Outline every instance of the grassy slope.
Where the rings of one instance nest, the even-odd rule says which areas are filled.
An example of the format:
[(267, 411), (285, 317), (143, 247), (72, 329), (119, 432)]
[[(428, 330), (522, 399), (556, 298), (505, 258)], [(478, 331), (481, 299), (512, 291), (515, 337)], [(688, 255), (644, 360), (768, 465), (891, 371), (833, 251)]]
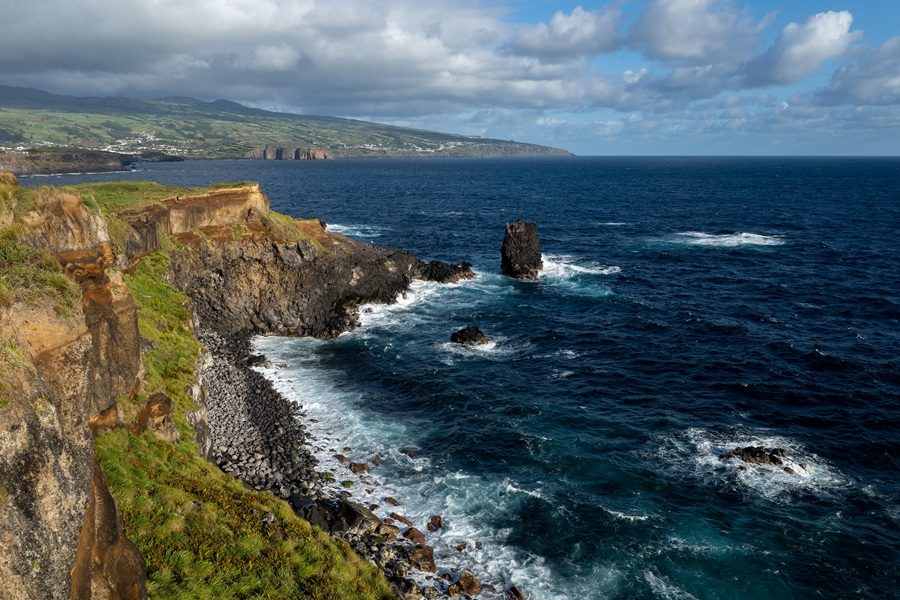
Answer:
[[(150, 598), (247, 598), (376, 599), (393, 597), (385, 581), (375, 568), (358, 558), (346, 544), (337, 542), (294, 515), (289, 506), (271, 494), (251, 491), (197, 455), (192, 430), (185, 416), (194, 406), (187, 392), (201, 348), (190, 328), (189, 299), (166, 282), (168, 255), (163, 250), (144, 258), (126, 282), (136, 301), (140, 332), (153, 346), (143, 354), (146, 369), (143, 396), (162, 389), (174, 400), (175, 422), (182, 438), (174, 445), (159, 440), (151, 434), (135, 434), (124, 428), (110, 432), (96, 439), (97, 455), (124, 518), (128, 534), (147, 561)], [(75, 187), (87, 206), (112, 214), (124, 207), (156, 201), (171, 194), (172, 189), (148, 183), (128, 184), (99, 184)], [(14, 366), (22, 358), (14, 349), (0, 343), (0, 369)], [(0, 280), (13, 281), (16, 264), (0, 261)], [(0, 237), (0, 256), (11, 249), (20, 252), (13, 238)], [(48, 273), (59, 273), (58, 266), (42, 256), (38, 266)], [(14, 192), (27, 196), (41, 193), (19, 188)], [(65, 300), (68, 292), (57, 292)]]
[(508, 141), (477, 138), (345, 119), (268, 112), (222, 101), (207, 103), (187, 98), (146, 101), (106, 98), (90, 99), (34, 94), (0, 86), (0, 146), (38, 146), (42, 144), (110, 149), (123, 152), (136, 152), (150, 149), (187, 156), (216, 158), (243, 157), (251, 150), (268, 144), (285, 147), (327, 147), (341, 156), (360, 156), (386, 153), (392, 155), (432, 155), (461, 156), (566, 154), (565, 152), (541, 146)]

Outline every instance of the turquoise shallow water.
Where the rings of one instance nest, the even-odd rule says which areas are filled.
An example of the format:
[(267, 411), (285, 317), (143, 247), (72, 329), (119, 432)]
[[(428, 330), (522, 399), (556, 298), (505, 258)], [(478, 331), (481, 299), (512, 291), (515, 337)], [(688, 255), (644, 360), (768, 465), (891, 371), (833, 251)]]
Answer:
[[(536, 598), (894, 598), (900, 581), (898, 446), (900, 439), (900, 241), (900, 161), (856, 159), (579, 159), (564, 160), (389, 160), (280, 163), (240, 161), (144, 165), (139, 173), (89, 176), (94, 179), (145, 178), (191, 186), (223, 180), (259, 179), (277, 211), (320, 218), (349, 236), (411, 250), (424, 259), (471, 260), (477, 280), (451, 286), (418, 285), (396, 305), (363, 312), (363, 327), (332, 342), (265, 338), (256, 344), (283, 367), (269, 373), (280, 389), (306, 406), (325, 468), (342, 469), (330, 456), (347, 445), (354, 460), (383, 455), (386, 464), (371, 475), (383, 486), (354, 486), (357, 496), (395, 495), (414, 519), (442, 513), (448, 527), (430, 537), (440, 553), (496, 584), (519, 583)], [(498, 255), (504, 222), (519, 217), (538, 221), (545, 255), (545, 275), (532, 284), (500, 277)], [(743, 470), (718, 460), (719, 453), (750, 443), (786, 447), (796, 463), (796, 476), (756, 465)], [(475, 323), (495, 340), (486, 350), (461, 349), (446, 343), (452, 330)], [(72, 182), (83, 178), (31, 178), (26, 184)], [(450, 547), (463, 540), (472, 543), (462, 554)], [(404, 446), (418, 449), (414, 460), (399, 452)]]

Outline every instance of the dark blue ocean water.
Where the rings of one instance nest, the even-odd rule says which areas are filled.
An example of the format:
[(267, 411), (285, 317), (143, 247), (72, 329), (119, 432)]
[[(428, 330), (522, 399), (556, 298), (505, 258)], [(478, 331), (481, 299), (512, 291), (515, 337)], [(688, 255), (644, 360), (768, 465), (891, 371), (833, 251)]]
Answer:
[[(335, 470), (337, 481), (352, 478), (330, 455), (347, 445), (354, 460), (382, 455), (386, 462), (352, 493), (376, 501), (389, 493), (402, 501), (401, 511), (420, 522), (434, 512), (445, 516), (446, 529), (429, 537), (445, 566), (464, 565), (498, 586), (517, 582), (535, 598), (897, 598), (900, 570), (900, 159), (581, 158), (536, 160), (391, 160), (312, 162), (202, 162), (144, 165), (141, 173), (27, 180), (31, 184), (135, 177), (185, 185), (248, 179), (261, 181), (275, 209), (296, 216), (317, 216), (348, 235), (413, 251), (422, 258), (472, 261), (479, 279), (454, 286), (418, 285), (397, 305), (363, 313), (363, 327), (334, 341), (263, 339), (257, 345), (283, 367), (268, 372), (280, 389), (306, 406), (324, 467)], [(498, 276), (503, 223), (520, 217), (538, 222), (545, 256), (545, 276), (531, 284)], [(794, 476), (770, 467), (739, 468), (716, 458), (723, 452), (749, 443), (785, 447), (793, 457)], [(475, 323), (495, 340), (484, 350), (463, 350), (446, 343), (451, 331)], [(405, 445), (418, 450), (415, 460), (399, 452)], [(462, 553), (450, 546), (468, 540)]]

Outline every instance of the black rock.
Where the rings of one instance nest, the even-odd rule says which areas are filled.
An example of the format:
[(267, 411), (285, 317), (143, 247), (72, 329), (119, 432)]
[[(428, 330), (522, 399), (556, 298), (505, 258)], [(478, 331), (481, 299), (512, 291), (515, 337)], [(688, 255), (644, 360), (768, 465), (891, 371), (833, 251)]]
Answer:
[(464, 279), (473, 279), (475, 275), (468, 262), (463, 262), (455, 264), (449, 264), (438, 260), (434, 260), (429, 263), (422, 263), (419, 267), (419, 277), (424, 280), (442, 283), (454, 283)]
[(533, 280), (537, 278), (543, 266), (540, 247), (540, 242), (537, 232), (537, 227), (535, 223), (528, 223), (521, 220), (516, 220), (506, 225), (501, 252), (501, 273), (517, 279)]
[(472, 326), (468, 326), (453, 333), (450, 338), (450, 342), (467, 345), (480, 345), (488, 343), (490, 339), (483, 331), (476, 327)]
[(732, 458), (737, 458), (747, 463), (762, 464), (768, 464), (777, 466), (781, 466), (787, 456), (787, 452), (781, 448), (767, 448), (760, 446), (749, 446), (742, 448), (737, 448), (720, 456), (720, 460), (726, 461)]

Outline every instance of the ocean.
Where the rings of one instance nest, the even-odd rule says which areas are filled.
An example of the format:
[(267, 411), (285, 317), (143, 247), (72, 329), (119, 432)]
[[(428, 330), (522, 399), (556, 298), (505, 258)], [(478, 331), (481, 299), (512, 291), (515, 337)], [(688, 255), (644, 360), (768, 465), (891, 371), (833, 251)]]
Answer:
[[(433, 514), (443, 515), (445, 528), (428, 535), (440, 564), (464, 567), (499, 589), (514, 582), (534, 599), (669, 598), (689, 599), (896, 598), (900, 580), (900, 160), (816, 158), (589, 158), (468, 160), (206, 161), (140, 165), (138, 172), (24, 179), (26, 185), (140, 178), (193, 187), (226, 180), (258, 180), (280, 213), (321, 217), (331, 230), (377, 244), (411, 250), (422, 260), (471, 261), (478, 278), (452, 285), (418, 284), (394, 305), (363, 307), (361, 328), (330, 341), (269, 337), (254, 342), (275, 366), (265, 371), (280, 391), (304, 406), (321, 464), (360, 501), (396, 497), (400, 512), (420, 523)], [(544, 256), (544, 274), (535, 282), (514, 281), (498, 274), (504, 224), (518, 217), (537, 222)], [(747, 444), (786, 448), (794, 474), (777, 467), (720, 461), (719, 454)], [(467, 348), (448, 343), (452, 331), (475, 324), (493, 339), (485, 348)], [(337, 452), (359, 461), (384, 459), (363, 484), (333, 458)]]

